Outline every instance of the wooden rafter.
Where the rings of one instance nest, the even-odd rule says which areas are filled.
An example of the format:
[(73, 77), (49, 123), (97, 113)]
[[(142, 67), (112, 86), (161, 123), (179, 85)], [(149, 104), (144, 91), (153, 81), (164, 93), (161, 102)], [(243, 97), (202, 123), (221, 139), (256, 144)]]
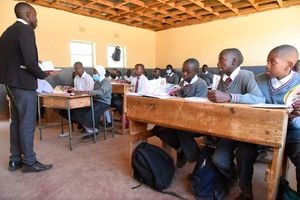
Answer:
[(51, 8), (53, 8), (100, 19), (107, 20), (132, 26), (149, 29), (156, 31), (163, 30), (170, 28), (209, 22), (215, 20), (244, 15), (272, 9), (276, 9), (291, 6), (300, 5), (300, 0), (117, 0), (51, 0), (26, 0), (27, 2)]

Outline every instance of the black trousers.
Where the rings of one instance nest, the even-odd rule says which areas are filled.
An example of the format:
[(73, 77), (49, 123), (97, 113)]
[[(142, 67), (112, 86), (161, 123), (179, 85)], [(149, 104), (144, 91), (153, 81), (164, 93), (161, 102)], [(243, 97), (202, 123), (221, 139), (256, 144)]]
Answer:
[(296, 172), (297, 188), (297, 192), (300, 196), (300, 141), (293, 141), (295, 142), (290, 142), (286, 143), (286, 149), (285, 149), (288, 156), (292, 162), (295, 166), (296, 168)]
[[(89, 107), (83, 107), (85, 108), (72, 109), (71, 112), (71, 121), (82, 125), (86, 127), (92, 128), (93, 126), (92, 119), (92, 115), (91, 108)], [(95, 128), (98, 128), (100, 124), (100, 120), (101, 116), (108, 107), (109, 109), (109, 105), (98, 101), (95, 101), (94, 99), (93, 104), (94, 108), (94, 112)], [(60, 114), (66, 119), (68, 119), (67, 110), (60, 110)]]
[(36, 125), (37, 101), (37, 96), (36, 91), (32, 90), (26, 90), (18, 88), (12, 87), (7, 87), (11, 93), (9, 93), (12, 102), (11, 109), (10, 139), (10, 154), (11, 152), (10, 161), (21, 161), (25, 164), (29, 164), (29, 165), (33, 164), (36, 160), (36, 155), (33, 149), (34, 139), (34, 134)]
[(200, 152), (200, 150), (194, 138), (196, 137), (200, 137), (201, 135), (194, 133), (186, 131), (177, 130), (158, 126), (155, 126), (152, 132), (164, 142), (166, 143), (172, 147), (177, 150), (181, 147), (188, 161), (196, 161)]

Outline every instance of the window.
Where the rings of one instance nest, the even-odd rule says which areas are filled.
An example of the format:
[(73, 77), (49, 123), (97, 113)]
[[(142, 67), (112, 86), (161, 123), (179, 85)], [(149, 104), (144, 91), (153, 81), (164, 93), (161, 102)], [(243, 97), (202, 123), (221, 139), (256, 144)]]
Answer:
[(71, 67), (76, 61), (82, 62), (83, 66), (88, 67), (93, 67), (95, 63), (94, 52), (94, 43), (90, 42), (78, 41), (71, 41), (70, 44), (70, 51), (71, 63)]
[(122, 68), (126, 67), (126, 48), (124, 46), (114, 45), (108, 45), (107, 48), (107, 59), (108, 67), (113, 68)]

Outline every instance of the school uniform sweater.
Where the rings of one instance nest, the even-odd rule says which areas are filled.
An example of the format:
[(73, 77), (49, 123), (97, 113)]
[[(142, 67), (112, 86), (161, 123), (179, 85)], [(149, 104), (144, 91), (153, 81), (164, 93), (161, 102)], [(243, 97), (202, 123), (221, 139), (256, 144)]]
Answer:
[(258, 86), (255, 80), (254, 74), (252, 72), (245, 70), (239, 70), (238, 74), (236, 76), (229, 86), (227, 86), (226, 82), (221, 78), (217, 89), (223, 92), (231, 94), (231, 98), (230, 102), (232, 103), (251, 104), (260, 103), (264, 103), (265, 99)]
[(182, 97), (206, 97), (207, 95), (207, 85), (205, 81), (197, 76), (196, 76), (192, 79), (195, 79), (195, 81), (192, 80), (191, 83), (184, 86), (184, 81), (181, 81), (179, 84), (182, 88), (178, 91), (177, 96)]
[(100, 102), (110, 105), (111, 103), (112, 86), (110, 82), (107, 78), (105, 78), (100, 82), (98, 81), (94, 83), (94, 90), (88, 92), (91, 94), (93, 94), (95, 95), (94, 100)]
[[(278, 88), (274, 89), (271, 83), (271, 79), (267, 77), (265, 73), (260, 74), (256, 76), (256, 79), (259, 87), (262, 92), (266, 98), (266, 103), (277, 104), (285, 104), (284, 101), (284, 97), (287, 92), (294, 87), (299, 84), (300, 84), (300, 74), (295, 72), (289, 81)], [(300, 139), (300, 117), (296, 117), (296, 118), (289, 120), (288, 126), (287, 137), (287, 142), (292, 142), (296, 140), (299, 141)]]

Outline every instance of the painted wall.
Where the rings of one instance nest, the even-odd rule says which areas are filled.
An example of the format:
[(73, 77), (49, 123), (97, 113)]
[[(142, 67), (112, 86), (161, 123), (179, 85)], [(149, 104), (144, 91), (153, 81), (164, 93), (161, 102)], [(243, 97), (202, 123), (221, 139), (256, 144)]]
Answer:
[(263, 12), (242, 17), (232, 18), (216, 21), (208, 23), (171, 29), (163, 31), (157, 32), (156, 37), (156, 65), (160, 67), (164, 67), (169, 63), (176, 67), (181, 67), (184, 60), (190, 57), (196, 57), (202, 64), (206, 63), (210, 66), (216, 66), (219, 52), (223, 49), (233, 47), (240, 49), (244, 56), (244, 66), (263, 65), (266, 63), (266, 58), (269, 51), (274, 47), (283, 44), (290, 44), (296, 46), (300, 50), (300, 6), (294, 7)]
[[(116, 44), (126, 46), (127, 50), (127, 66), (132, 67), (137, 63), (142, 63), (149, 67), (155, 67), (155, 32), (151, 31), (110, 22), (88, 17), (78, 15), (67, 12), (47, 8), (39, 6), (33, 5), (37, 11), (38, 15), (38, 26), (36, 30), (36, 35), (38, 46), (40, 60), (51, 60), (57, 66), (70, 66), (69, 45), (70, 40), (79, 40), (95, 42), (96, 46), (96, 64), (101, 64), (107, 67), (106, 50), (106, 46), (109, 44)], [(13, 11), (16, 1), (10, 0), (0, 0), (0, 17), (1, 21), (0, 26), (0, 34), (10, 25), (15, 22), (15, 16)]]

